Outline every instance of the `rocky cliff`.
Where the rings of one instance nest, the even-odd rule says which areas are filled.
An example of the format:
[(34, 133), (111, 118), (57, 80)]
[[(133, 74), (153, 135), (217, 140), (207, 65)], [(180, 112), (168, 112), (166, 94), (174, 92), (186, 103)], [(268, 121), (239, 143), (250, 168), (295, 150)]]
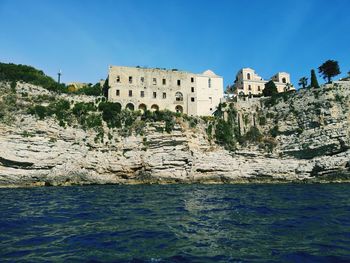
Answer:
[[(237, 111), (237, 122), (242, 135), (247, 134), (254, 126), (259, 132), (259, 140), (240, 142), (234, 151), (227, 151), (208, 137), (206, 122), (200, 121), (194, 128), (181, 118), (177, 118), (173, 130), (169, 133), (163, 131), (164, 122), (151, 122), (146, 124), (141, 134), (133, 133), (126, 135), (119, 131), (103, 126), (104, 134), (92, 129), (84, 129), (77, 125), (62, 125), (53, 117), (40, 119), (24, 110), (35, 98), (54, 96), (49, 91), (32, 85), (18, 83), (10, 95), (15, 97), (13, 109), (9, 103), (9, 84), (0, 84), (1, 94), (0, 105), (7, 101), (7, 108), (3, 106), (0, 124), (0, 186), (6, 187), (17, 186), (86, 184), (185, 183), (278, 182), (299, 181), (297, 182), (349, 181), (350, 157), (350, 96), (350, 85), (348, 81), (342, 84), (325, 86), (317, 90), (313, 89), (303, 90), (274, 100), (268, 99), (248, 99), (232, 103)], [(80, 101), (91, 102), (95, 101), (94, 97), (55, 94), (53, 99), (62, 98), (70, 100), (72, 104)]]

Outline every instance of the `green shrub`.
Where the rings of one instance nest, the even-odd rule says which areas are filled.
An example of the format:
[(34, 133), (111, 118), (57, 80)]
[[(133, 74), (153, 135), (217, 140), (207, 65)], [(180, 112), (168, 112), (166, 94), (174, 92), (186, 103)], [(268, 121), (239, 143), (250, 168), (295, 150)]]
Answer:
[(207, 127), (206, 130), (206, 132), (210, 141), (212, 138), (212, 136), (213, 126), (211, 122)]
[(195, 128), (197, 126), (198, 122), (199, 121), (195, 118), (191, 118), (189, 121), (189, 125), (191, 128)]
[(270, 133), (272, 137), (277, 137), (279, 134), (279, 129), (278, 125), (276, 125), (268, 132)]
[(263, 95), (266, 97), (272, 96), (278, 93), (277, 88), (275, 84), (272, 80), (271, 80), (266, 83), (263, 91)]
[(87, 128), (92, 128), (101, 127), (102, 125), (102, 119), (100, 114), (93, 113), (89, 115), (88, 115), (85, 120), (85, 121)]
[(224, 146), (226, 149), (231, 150), (235, 149), (235, 145), (236, 143), (232, 126), (228, 123), (221, 119), (219, 119), (215, 127), (215, 138), (217, 143)]
[(46, 107), (41, 105), (36, 105), (33, 107), (29, 108), (28, 113), (34, 115), (38, 116), (40, 118), (38, 119), (43, 119), (47, 116), (48, 112)]
[(259, 119), (259, 125), (261, 126), (266, 125), (267, 122), (265, 116), (260, 116)]
[(262, 135), (257, 127), (252, 126), (249, 131), (245, 134), (245, 140), (252, 142), (260, 142), (263, 136)]
[(102, 119), (107, 123), (108, 127), (113, 128), (118, 127), (116, 128), (120, 128), (122, 125), (120, 116), (119, 116), (121, 111), (121, 107), (119, 103), (107, 102), (101, 102), (98, 107), (99, 111), (102, 111)]
[(10, 87), (12, 92), (16, 92), (16, 88), (17, 84), (16, 81), (12, 80), (14, 81), (11, 81)]

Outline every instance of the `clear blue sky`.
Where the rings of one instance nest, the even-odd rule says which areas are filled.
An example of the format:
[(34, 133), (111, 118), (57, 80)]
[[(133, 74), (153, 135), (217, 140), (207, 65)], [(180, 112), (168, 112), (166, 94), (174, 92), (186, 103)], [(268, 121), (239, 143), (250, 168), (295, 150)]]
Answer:
[(350, 0), (249, 0), (216, 0), (112, 0), (108, 1), (76, 0), (0, 0), (0, 61), (32, 65), (55, 77), (58, 70), (63, 69), (63, 82), (78, 81), (95, 83), (107, 75), (108, 65), (116, 65), (176, 68), (197, 73), (210, 69), (224, 77), (225, 85), (232, 83), (238, 70), (243, 67), (253, 67), (262, 77), (267, 78), (279, 71), (290, 72), (295, 86), (300, 77), (309, 75), (310, 68), (316, 68), (327, 59), (338, 59), (343, 76), (350, 70)]

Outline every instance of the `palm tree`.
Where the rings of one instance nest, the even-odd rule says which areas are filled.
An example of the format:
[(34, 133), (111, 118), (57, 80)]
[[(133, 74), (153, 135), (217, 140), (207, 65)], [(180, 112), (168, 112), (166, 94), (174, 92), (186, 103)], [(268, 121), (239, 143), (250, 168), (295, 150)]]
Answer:
[(303, 87), (301, 88), (306, 88), (308, 82), (308, 78), (307, 77), (303, 77), (299, 79), (299, 81), (298, 85), (301, 86)]

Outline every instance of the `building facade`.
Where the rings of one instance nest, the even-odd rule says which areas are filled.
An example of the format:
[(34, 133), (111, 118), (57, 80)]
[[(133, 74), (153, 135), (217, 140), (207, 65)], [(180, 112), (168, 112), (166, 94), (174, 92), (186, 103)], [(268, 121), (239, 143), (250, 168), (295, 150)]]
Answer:
[[(257, 95), (262, 94), (263, 88), (264, 90), (265, 85), (268, 81), (264, 79), (256, 73), (254, 69), (248, 68), (243, 68), (237, 73), (236, 78), (234, 85), (235, 89), (235, 93), (238, 95)], [(273, 80), (276, 85), (278, 92), (283, 92), (292, 89), (294, 89), (290, 81), (290, 74), (283, 72), (279, 72), (273, 76), (270, 80)]]
[(109, 84), (108, 97), (108, 101), (116, 102), (120, 104), (122, 108), (126, 108), (132, 110), (140, 110), (142, 111), (149, 110), (153, 111), (166, 109), (171, 111), (184, 113), (193, 116), (207, 116), (213, 113), (223, 97), (223, 78), (208, 70), (200, 74), (196, 74), (182, 71), (150, 68), (115, 66), (109, 66), (108, 80)]

